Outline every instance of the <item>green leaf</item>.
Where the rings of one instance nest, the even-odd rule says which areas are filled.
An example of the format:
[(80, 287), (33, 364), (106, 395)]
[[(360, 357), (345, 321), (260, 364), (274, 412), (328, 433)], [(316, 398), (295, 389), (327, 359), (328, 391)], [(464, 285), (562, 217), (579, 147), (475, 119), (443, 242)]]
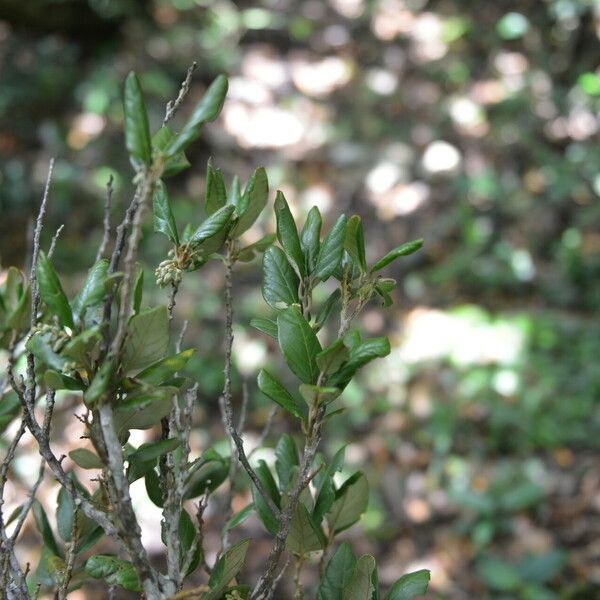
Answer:
[(118, 406), (115, 415), (115, 420), (118, 432), (122, 432), (128, 429), (147, 429), (157, 424), (161, 419), (169, 414), (172, 408), (172, 396), (177, 392), (177, 388), (173, 387), (161, 387), (144, 389), (134, 394), (130, 394), (128, 398)]
[(294, 416), (301, 419), (305, 417), (307, 413), (307, 409), (306, 404), (295, 399), (281, 383), (265, 369), (261, 369), (257, 378), (258, 387), (264, 394)]
[(318, 600), (342, 600), (342, 594), (343, 590), (348, 584), (353, 576), (356, 560), (348, 542), (343, 542), (329, 561), (319, 587), (318, 594)]
[(320, 233), (322, 224), (322, 220), (320, 212), (317, 206), (313, 206), (308, 214), (300, 236), (301, 246), (304, 255), (308, 273), (311, 274), (315, 268), (320, 248)]
[(292, 436), (288, 434), (284, 434), (279, 440), (275, 449), (275, 468), (278, 476), (279, 490), (283, 493), (287, 490), (291, 482), (294, 470), (299, 464), (298, 451), (294, 440)]
[(304, 256), (302, 251), (297, 229), (292, 215), (287, 202), (282, 192), (278, 190), (275, 201), (274, 207), (277, 223), (277, 236), (280, 243), (289, 260), (299, 276), (303, 277), (305, 273)]
[(341, 215), (323, 240), (316, 263), (315, 270), (313, 276), (323, 281), (329, 278), (339, 266), (343, 256), (346, 225), (346, 219), (345, 215)]
[(109, 261), (106, 259), (100, 259), (88, 272), (87, 277), (80, 291), (73, 301), (73, 314), (78, 321), (83, 318), (86, 308), (100, 305), (103, 301), (106, 292), (105, 288), (105, 284), (108, 273)]
[(172, 212), (167, 192), (166, 187), (162, 181), (158, 180), (156, 183), (153, 194), (154, 231), (162, 233), (168, 237), (174, 244), (179, 245), (179, 238), (175, 221)]
[(135, 462), (145, 462), (155, 460), (159, 457), (172, 451), (179, 447), (180, 443), (179, 439), (175, 438), (170, 438), (155, 442), (142, 444), (136, 451), (129, 455), (127, 459), (130, 463)]
[(286, 542), (287, 549), (298, 556), (305, 556), (311, 552), (317, 551), (323, 548), (324, 542), (322, 533), (313, 521), (311, 516), (304, 504), (298, 502), (291, 519), (289, 533)]
[(170, 144), (163, 151), (165, 156), (171, 157), (182, 151), (199, 136), (203, 125), (216, 119), (222, 108), (228, 88), (228, 83), (227, 78), (223, 75), (219, 75), (208, 88), (202, 99), (198, 104), (180, 132)]
[(340, 395), (341, 391), (340, 389), (333, 387), (326, 387), (309, 384), (300, 384), (299, 389), (302, 396), (309, 406), (317, 406), (323, 403), (328, 403), (332, 401)]
[(161, 306), (154, 308), (149, 308), (141, 311), (129, 320), (128, 332), (123, 351), (123, 371), (127, 373), (133, 370), (141, 369), (163, 358), (167, 350), (169, 339), (167, 310), (165, 306)]
[(333, 480), (334, 474), (342, 469), (345, 451), (345, 445), (337, 451), (329, 464), (323, 473), (319, 473), (315, 479), (316, 489), (316, 497), (313, 512), (313, 518), (316, 523), (320, 524), (324, 516), (331, 508), (335, 499), (335, 488)]
[[(277, 518), (264, 499), (262, 495), (253, 484), (251, 487), (254, 505), (257, 514), (263, 524), (269, 533), (275, 535), (279, 527), (279, 523)], [(271, 498), (277, 507), (280, 507), (281, 498), (275, 481), (269, 469), (264, 460), (260, 460), (258, 465), (255, 471), (264, 488)]]
[(224, 229), (230, 221), (234, 211), (234, 207), (230, 205), (226, 205), (218, 210), (207, 218), (196, 230), (190, 237), (189, 242), (195, 244), (200, 244), (209, 238), (215, 235)]
[(102, 468), (103, 464), (99, 457), (96, 454), (89, 450), (84, 448), (78, 448), (69, 452), (69, 457), (79, 466), (84, 469), (93, 469)]
[(224, 528), (225, 531), (228, 531), (234, 528), (246, 520), (250, 515), (254, 509), (254, 505), (252, 502), (242, 509), (228, 520)]
[(376, 565), (374, 557), (370, 555), (363, 555), (357, 562), (352, 576), (342, 591), (342, 600), (374, 600), (374, 596), (377, 591), (373, 581), (376, 580)]
[(110, 388), (115, 371), (116, 365), (114, 357), (108, 356), (107, 357), (98, 369), (90, 385), (84, 394), (84, 401), (87, 407), (92, 408), (98, 403), (98, 401), (106, 395)]
[(387, 337), (380, 337), (378, 338), (373, 338), (360, 342), (355, 346), (350, 349), (350, 356), (348, 361), (342, 365), (340, 369), (327, 380), (327, 385), (342, 388), (346, 386), (358, 369), (373, 360), (387, 356), (390, 351), (390, 345)]
[(251, 319), (250, 324), (251, 326), (274, 339), (278, 339), (278, 332), (277, 325), (276, 321), (266, 318), (261, 317), (258, 317)]
[(210, 159), (207, 165), (205, 209), (206, 214), (210, 216), (220, 209), (225, 206), (227, 199), (225, 186), (222, 174), (220, 169), (213, 169), (212, 162)]
[(159, 385), (167, 381), (182, 369), (183, 369), (195, 351), (193, 348), (181, 352), (175, 355), (164, 358), (151, 365), (136, 375), (136, 379), (142, 381), (146, 384), (151, 385)]
[(340, 303), (341, 295), (341, 290), (337, 287), (328, 297), (320, 311), (316, 320), (315, 329), (316, 332), (320, 331), (331, 314), (336, 306)]
[(230, 238), (238, 238), (254, 224), (266, 205), (268, 197), (268, 181), (266, 172), (264, 168), (260, 167), (254, 173), (248, 183), (244, 191), (238, 213), (238, 219), (230, 234)]
[(430, 578), (430, 571), (426, 570), (419, 570), (403, 576), (398, 579), (391, 587), (385, 596), (383, 600), (411, 600), (417, 596), (424, 595), (427, 591), (428, 585)]
[(366, 477), (362, 472), (357, 472), (348, 479), (344, 483), (336, 492), (334, 502), (327, 516), (327, 520), (332, 530), (336, 533), (343, 531), (358, 521), (367, 508), (368, 504), (369, 494), (368, 482)]
[(125, 130), (126, 146), (133, 164), (136, 169), (140, 163), (150, 165), (152, 158), (152, 153), (148, 119), (142, 93), (141, 87), (137, 76), (134, 72), (130, 72), (125, 81), (124, 100), (124, 124)]
[(79, 391), (84, 390), (84, 385), (78, 380), (63, 374), (55, 370), (47, 370), (44, 374), (44, 381), (48, 387), (54, 390), (60, 390), (65, 389), (75, 391)]
[(226, 202), (231, 205), (238, 209), (241, 201), (240, 181), (238, 176), (236, 174), (232, 180), (228, 194)]
[(285, 359), (289, 367), (299, 378), (303, 383), (315, 383), (319, 375), (319, 369), (316, 362), (316, 356), (323, 350), (313, 330), (297, 308), (291, 307), (282, 311), (278, 316), (278, 341)]
[[(170, 177), (175, 175), (189, 167), (191, 165), (183, 152), (180, 152), (164, 161), (162, 175), (162, 177)], [(152, 136), (152, 146), (156, 154), (161, 154), (168, 145), (173, 141), (176, 136), (167, 126), (163, 126)]]
[(95, 555), (88, 559), (85, 566), (85, 572), (90, 576), (99, 579), (103, 579), (107, 585), (118, 585), (128, 590), (136, 592), (142, 592), (143, 590), (132, 564), (128, 562), (111, 555)]
[(326, 375), (337, 371), (343, 363), (347, 361), (349, 357), (348, 349), (342, 339), (337, 339), (329, 346), (317, 355), (316, 361), (320, 371)]
[(208, 490), (209, 492), (213, 491), (223, 483), (227, 479), (229, 472), (229, 460), (225, 459), (209, 448), (198, 461), (194, 463), (188, 474), (185, 488), (184, 499), (191, 499), (199, 496)]
[[(178, 532), (180, 543), (180, 564), (184, 564), (187, 560), (195, 538), (197, 537), (198, 533), (197, 529), (187, 511), (183, 509), (180, 514)], [(195, 570), (199, 563), (201, 555), (201, 549), (198, 545), (193, 552), (193, 556), (186, 574), (187, 576)]]
[(362, 272), (366, 274), (367, 270), (365, 252), (365, 246), (362, 222), (361, 218), (357, 215), (353, 215), (348, 221), (345, 234), (344, 248)]
[(66, 542), (70, 541), (71, 537), (76, 507), (74, 502), (69, 492), (63, 487), (61, 487), (58, 495), (56, 517), (58, 531), (62, 539)]
[(137, 275), (135, 279), (132, 304), (133, 314), (138, 314), (140, 311), (143, 294), (144, 274), (144, 270), (140, 268)]
[(56, 370), (61, 371), (67, 361), (65, 359), (54, 352), (46, 340), (46, 335), (43, 333), (37, 333), (28, 339), (25, 345), (26, 349), (34, 355), (36, 359), (43, 364)]
[(0, 433), (4, 432), (8, 426), (19, 413), (21, 408), (21, 404), (17, 394), (13, 391), (12, 391), (5, 394), (0, 402)]
[(49, 260), (44, 252), (40, 251), (37, 262), (36, 271), (38, 285), (40, 296), (42, 300), (52, 314), (57, 316), (61, 325), (74, 329), (74, 323), (71, 308), (57, 276)]
[(41, 534), (45, 546), (56, 556), (62, 557), (62, 554), (57, 544), (45, 511), (41, 504), (36, 500), (34, 500), (32, 506), (32, 510), (36, 523), (37, 527)]
[(246, 539), (239, 542), (233, 546), (222, 555), (213, 569), (209, 582), (210, 591), (201, 596), (202, 600), (220, 600), (222, 594), (228, 584), (238, 575), (244, 564), (250, 540)]
[(371, 272), (375, 272), (380, 270), (392, 262), (398, 257), (410, 255), (420, 249), (423, 245), (423, 239), (418, 239), (404, 244), (395, 248), (374, 264), (371, 268)]
[(265, 252), (263, 258), (263, 268), (262, 291), (263, 296), (266, 302), (273, 308), (279, 309), (299, 302), (298, 290), (299, 280), (297, 275), (282, 250), (274, 246), (270, 246)]

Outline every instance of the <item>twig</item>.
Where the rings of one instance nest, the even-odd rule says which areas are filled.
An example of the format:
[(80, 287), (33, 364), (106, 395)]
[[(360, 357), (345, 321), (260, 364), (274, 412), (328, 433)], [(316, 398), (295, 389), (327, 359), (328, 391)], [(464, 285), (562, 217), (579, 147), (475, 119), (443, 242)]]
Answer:
[(56, 594), (57, 596), (57, 600), (67, 600), (68, 589), (72, 576), (76, 555), (76, 546), (79, 538), (78, 519), (78, 511), (76, 507), (73, 516), (73, 521), (71, 529), (70, 540), (66, 545), (66, 553), (67, 561), (63, 577)]
[(182, 83), (177, 97), (174, 101), (170, 101), (167, 103), (165, 116), (163, 120), (163, 126), (166, 126), (168, 122), (172, 119), (182, 102), (188, 93), (190, 86), (193, 73), (197, 67), (197, 63), (194, 61), (187, 71), (186, 77)]
[(227, 255), (224, 261), (225, 267), (225, 355), (224, 378), (224, 388), (219, 402), (223, 421), (226, 431), (236, 448), (239, 460), (257, 489), (274, 515), (279, 516), (280, 510), (266, 490), (249, 462), (244, 449), (243, 441), (234, 423), (234, 419), (231, 394), (231, 385), (233, 334), (233, 308), (232, 285), (232, 269), (234, 261), (233, 242), (227, 241)]
[(103, 229), (103, 236), (99, 245), (95, 259), (95, 264), (101, 259), (105, 252), (110, 238), (110, 231), (111, 227), (110, 222), (110, 211), (112, 202), (113, 188), (113, 181), (114, 179), (112, 174), (110, 174), (106, 187), (106, 193), (104, 206)]
[(168, 313), (168, 319), (170, 323), (174, 316), (174, 309), (176, 305), (176, 298), (178, 291), (179, 287), (179, 283), (172, 282), (171, 287), (171, 291), (169, 296)]
[(61, 233), (64, 228), (64, 224), (61, 224), (56, 231), (51, 241), (51, 244), (48, 253), (48, 258), (52, 257), (54, 253), (58, 239)]

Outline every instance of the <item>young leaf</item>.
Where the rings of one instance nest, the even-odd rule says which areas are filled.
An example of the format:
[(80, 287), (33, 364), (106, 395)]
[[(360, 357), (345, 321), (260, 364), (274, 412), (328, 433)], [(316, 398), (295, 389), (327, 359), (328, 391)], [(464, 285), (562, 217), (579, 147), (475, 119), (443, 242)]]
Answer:
[(258, 387), (264, 394), (294, 416), (301, 419), (305, 417), (307, 413), (307, 409), (306, 404), (295, 399), (281, 383), (265, 369), (261, 369), (257, 378)]
[(291, 307), (280, 312), (278, 316), (278, 341), (285, 359), (289, 367), (303, 383), (315, 384), (319, 375), (319, 369), (316, 362), (316, 357), (322, 350), (318, 339), (313, 330), (297, 308)]
[(263, 268), (262, 293), (265, 300), (272, 308), (281, 308), (282, 305), (289, 306), (295, 303), (299, 303), (298, 289), (299, 283), (298, 277), (285, 255), (278, 247), (270, 246), (263, 255)]
[(356, 265), (363, 273), (367, 273), (367, 268), (365, 254), (365, 246), (362, 222), (361, 218), (357, 215), (353, 215), (348, 221), (346, 230), (346, 234), (344, 244), (344, 248), (353, 260)]
[(167, 350), (169, 338), (167, 309), (164, 305), (159, 307), (146, 309), (131, 318), (129, 322), (128, 333), (123, 352), (123, 371), (126, 373), (137, 369), (141, 369), (163, 358)]
[(295, 222), (283, 193), (278, 190), (275, 201), (274, 207), (277, 223), (277, 236), (280, 243), (295, 270), (301, 278), (305, 275), (304, 257), (301, 246)]
[(171, 157), (182, 151), (199, 136), (203, 125), (208, 122), (213, 121), (217, 117), (220, 112), (224, 102), (228, 87), (228, 83), (227, 78), (223, 75), (219, 75), (209, 87), (180, 132), (170, 144), (163, 151), (165, 156)]
[(374, 581), (377, 581), (376, 572), (376, 565), (374, 557), (370, 555), (363, 555), (357, 562), (352, 576), (342, 591), (342, 600), (373, 600), (377, 590)]
[(323, 403), (329, 403), (339, 396), (341, 392), (338, 388), (318, 386), (310, 384), (301, 384), (299, 387), (299, 391), (309, 406), (317, 406)]
[(45, 253), (40, 251), (36, 267), (36, 273), (40, 297), (52, 314), (57, 316), (61, 325), (74, 329), (74, 323), (71, 308), (55, 271)]
[(343, 531), (358, 521), (367, 508), (369, 492), (367, 478), (363, 473), (357, 472), (347, 480), (344, 483), (336, 492), (334, 501), (330, 511), (327, 515), (327, 520), (332, 530), (336, 533)]
[(69, 452), (69, 457), (79, 466), (84, 469), (93, 469), (102, 468), (103, 464), (99, 457), (91, 451), (85, 448), (78, 448)]
[(87, 277), (81, 289), (73, 301), (73, 314), (78, 321), (82, 319), (86, 308), (100, 305), (104, 298), (106, 292), (105, 288), (105, 284), (108, 272), (109, 263), (107, 259), (100, 259), (88, 272)]
[(329, 278), (340, 265), (344, 249), (344, 244), (346, 225), (346, 219), (345, 215), (341, 215), (331, 229), (324, 239), (320, 249), (315, 268), (314, 276), (323, 281)]
[(218, 210), (207, 218), (196, 230), (190, 237), (189, 242), (195, 244), (199, 244), (223, 230), (229, 222), (234, 211), (234, 207), (230, 205), (227, 205)]
[(322, 224), (322, 220), (320, 212), (317, 206), (313, 206), (308, 214), (303, 228), (301, 234), (301, 246), (305, 259), (308, 273), (311, 274), (315, 268), (320, 247), (320, 233)]
[(176, 225), (171, 208), (165, 185), (161, 180), (158, 180), (155, 186), (153, 196), (154, 230), (167, 236), (174, 244), (179, 245), (179, 238)]
[[(183, 152), (180, 152), (164, 161), (162, 175), (162, 177), (170, 177), (175, 175), (190, 166), (190, 164)], [(153, 150), (158, 154), (162, 154), (163, 150), (174, 140), (175, 135), (167, 126), (163, 126), (152, 136), (152, 144)]]
[(225, 206), (227, 199), (225, 186), (222, 174), (220, 169), (214, 169), (211, 160), (209, 160), (207, 166), (205, 201), (205, 211), (208, 216), (212, 215), (218, 210)]
[(375, 272), (380, 270), (392, 262), (398, 257), (410, 255), (420, 249), (423, 245), (423, 239), (418, 239), (399, 246), (390, 252), (378, 261), (371, 268), (371, 272)]
[(149, 165), (152, 159), (152, 152), (148, 120), (139, 80), (134, 72), (130, 72), (125, 81), (124, 100), (124, 124), (125, 130), (126, 146), (135, 168), (141, 163)]
[(278, 335), (277, 323), (270, 319), (262, 317), (256, 317), (250, 320), (250, 324), (251, 326), (274, 339), (277, 339)]
[(267, 176), (265, 169), (261, 167), (255, 171), (247, 185), (242, 196), (238, 213), (238, 219), (230, 234), (230, 238), (236, 238), (240, 236), (252, 226), (266, 205), (269, 192)]
[(275, 468), (278, 476), (279, 490), (283, 493), (288, 489), (294, 469), (299, 465), (298, 452), (294, 439), (288, 434), (284, 434), (277, 443), (275, 450)]
[(167, 357), (151, 365), (136, 375), (136, 379), (142, 381), (146, 384), (151, 385), (159, 385), (165, 382), (175, 375), (179, 371), (183, 369), (195, 351), (193, 348), (181, 352), (173, 356)]
[(353, 575), (355, 566), (357, 562), (348, 542), (343, 542), (329, 561), (319, 587), (318, 594), (318, 600), (342, 600), (342, 595), (343, 589), (347, 586)]
[(289, 551), (299, 556), (305, 556), (311, 552), (322, 550), (324, 541), (322, 533), (313, 521), (311, 516), (304, 504), (298, 502), (291, 519), (289, 533), (286, 542), (286, 546)]
[(385, 596), (383, 600), (411, 600), (417, 596), (424, 595), (427, 591), (428, 585), (430, 578), (430, 571), (426, 570), (419, 570), (403, 576), (398, 579), (391, 587)]
[(107, 585), (118, 585), (128, 590), (136, 592), (141, 592), (143, 588), (140, 583), (132, 564), (128, 562), (111, 555), (95, 555), (88, 559), (85, 566), (85, 573), (92, 577), (104, 580)]

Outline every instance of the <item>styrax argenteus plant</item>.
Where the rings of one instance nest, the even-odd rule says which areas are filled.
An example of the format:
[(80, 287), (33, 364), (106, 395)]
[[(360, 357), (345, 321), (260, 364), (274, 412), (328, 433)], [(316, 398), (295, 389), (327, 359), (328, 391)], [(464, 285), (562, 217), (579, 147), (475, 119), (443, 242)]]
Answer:
[[(0, 427), (11, 435), (0, 474), (0, 499), (4, 494), (11, 466), (26, 430), (32, 434), (42, 457), (38, 480), (13, 514), (0, 514), (2, 585), (4, 598), (22, 600), (48, 590), (60, 600), (92, 578), (142, 594), (147, 600), (197, 598), (204, 600), (283, 598), (276, 590), (291, 560), (295, 565), (294, 598), (308, 597), (328, 600), (406, 600), (426, 592), (429, 571), (418, 571), (401, 577), (380, 597), (375, 559), (367, 554), (357, 559), (346, 541), (335, 549), (337, 535), (358, 521), (368, 504), (367, 476), (357, 471), (338, 486), (336, 475), (343, 467), (344, 449), (329, 458), (317, 451), (327, 422), (344, 410), (336, 400), (361, 367), (390, 352), (387, 337), (364, 338), (354, 324), (361, 311), (374, 296), (390, 306), (395, 281), (379, 275), (388, 264), (421, 248), (421, 239), (401, 245), (375, 263), (367, 265), (361, 218), (341, 215), (323, 236), (319, 208), (312, 207), (300, 232), (282, 192), (277, 192), (274, 204), (277, 232), (245, 247), (241, 238), (267, 207), (269, 191), (266, 170), (258, 168), (243, 188), (235, 177), (227, 189), (221, 171), (208, 162), (203, 222), (177, 228), (164, 180), (189, 166), (184, 151), (199, 135), (204, 124), (217, 118), (228, 90), (225, 76), (217, 77), (177, 134), (168, 125), (189, 89), (192, 66), (176, 100), (168, 104), (163, 125), (151, 136), (140, 84), (134, 72), (127, 77), (124, 92), (125, 142), (135, 174), (133, 199), (115, 233), (112, 252), (104, 256), (111, 237), (109, 213), (112, 185), (108, 185), (103, 239), (97, 257), (77, 295), (67, 298), (51, 259), (57, 235), (48, 253), (41, 249), (40, 239), (51, 183), (52, 163), (35, 228), (29, 276), (11, 266), (0, 289), (0, 339), (8, 364), (1, 388)], [(275, 340), (298, 386), (290, 391), (272, 370), (260, 370), (257, 388), (288, 415), (293, 434), (282, 435), (275, 448), (274, 469), (263, 460), (250, 464), (232, 405), (233, 274), (236, 263), (262, 255), (262, 292), (272, 318), (256, 317), (250, 324)], [(211, 447), (192, 457), (189, 442), (198, 385), (179, 375), (194, 351), (170, 340), (170, 324), (181, 279), (214, 259), (222, 261), (225, 279), (224, 302), (225, 325), (224, 386), (219, 402), (225, 429), (231, 444), (231, 456), (223, 456)], [(73, 470), (53, 450), (50, 436), (56, 391), (79, 395), (85, 446), (72, 450), (68, 456), (79, 468), (95, 470), (94, 488), (82, 485)], [(171, 289), (167, 305), (145, 307), (142, 296), (144, 272), (136, 262), (144, 217), (152, 204), (155, 230), (166, 235), (172, 245), (168, 258), (156, 268), (157, 284)], [(142, 477), (150, 500), (161, 508), (166, 568), (159, 570), (142, 544), (140, 526), (130, 497), (130, 486)], [(252, 539), (230, 543), (236, 527), (254, 511), (273, 540), (260, 577), (252, 583), (240, 575)], [(230, 492), (213, 500), (222, 505), (225, 500), (222, 547), (214, 564), (207, 564), (203, 544), (203, 512), (213, 494), (228, 479)], [(31, 511), (42, 538), (39, 564), (32, 572), (20, 562), (17, 547), (25, 520)], [(60, 487), (55, 516), (47, 515), (35, 495), (47, 468)], [(245, 480), (247, 474), (254, 501), (236, 514), (231, 513), (232, 488)], [(319, 575), (318, 589), (303, 590), (299, 576), (308, 559)], [(128, 441), (132, 429), (149, 429), (155, 441), (135, 447)], [(111, 538), (117, 554), (97, 554), (94, 549), (103, 537)], [(203, 570), (206, 584), (186, 590), (186, 578)], [(315, 301), (319, 285), (331, 290), (324, 303)]]

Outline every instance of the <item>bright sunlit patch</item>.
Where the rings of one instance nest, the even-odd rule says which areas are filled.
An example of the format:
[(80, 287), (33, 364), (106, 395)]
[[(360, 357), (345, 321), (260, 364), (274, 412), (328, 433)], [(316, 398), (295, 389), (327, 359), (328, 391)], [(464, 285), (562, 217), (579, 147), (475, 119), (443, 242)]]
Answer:
[(389, 191), (399, 179), (401, 175), (401, 170), (399, 166), (391, 162), (386, 162), (378, 163), (368, 174), (366, 178), (366, 185), (369, 191), (376, 193), (383, 193)]
[(399, 83), (397, 75), (391, 71), (386, 69), (370, 69), (366, 75), (366, 82), (368, 87), (378, 94), (387, 96), (395, 92)]
[(444, 173), (449, 174), (454, 172), (460, 167), (461, 161), (461, 155), (459, 151), (456, 147), (445, 141), (441, 140), (437, 140), (430, 143), (425, 150), (422, 159), (422, 166), (428, 172), (434, 174), (440, 174)]
[(262, 104), (272, 102), (273, 96), (268, 87), (257, 81), (241, 77), (233, 77), (229, 79), (228, 97), (228, 101), (237, 100), (252, 104)]
[(493, 379), (493, 388), (500, 394), (507, 397), (513, 396), (517, 391), (519, 384), (519, 379), (517, 374), (513, 371), (504, 369), (497, 372)]
[(513, 251), (511, 258), (511, 264), (513, 271), (517, 277), (519, 279), (523, 281), (531, 281), (535, 276), (536, 270), (530, 253), (524, 249), (517, 249)]
[(67, 135), (67, 141), (70, 146), (75, 149), (81, 149), (92, 139), (100, 134), (104, 129), (106, 122), (105, 118), (99, 114), (92, 112), (87, 112), (79, 115), (73, 120), (73, 123)]
[(241, 68), (243, 75), (249, 79), (260, 82), (273, 89), (281, 86), (289, 81), (289, 74), (286, 61), (282, 60), (272, 52), (265, 48), (261, 47), (248, 50), (244, 55)]
[(324, 183), (319, 183), (311, 186), (302, 191), (300, 198), (302, 205), (306, 210), (310, 210), (313, 206), (317, 206), (322, 214), (326, 214), (331, 208), (335, 199), (333, 189), (328, 185)]
[(365, 0), (329, 0), (330, 5), (340, 14), (345, 17), (352, 19), (360, 17), (363, 13), (365, 8)]
[(267, 350), (263, 341), (257, 338), (252, 338), (248, 337), (246, 330), (236, 328), (233, 347), (233, 354), (236, 365), (241, 374), (248, 377), (256, 373), (260, 367), (265, 365), (267, 358)]
[(349, 61), (336, 56), (329, 56), (319, 60), (313, 60), (303, 55), (298, 55), (291, 58), (291, 73), (292, 79), (297, 88), (306, 95), (320, 97), (325, 96), (347, 84), (352, 77), (353, 67)]

